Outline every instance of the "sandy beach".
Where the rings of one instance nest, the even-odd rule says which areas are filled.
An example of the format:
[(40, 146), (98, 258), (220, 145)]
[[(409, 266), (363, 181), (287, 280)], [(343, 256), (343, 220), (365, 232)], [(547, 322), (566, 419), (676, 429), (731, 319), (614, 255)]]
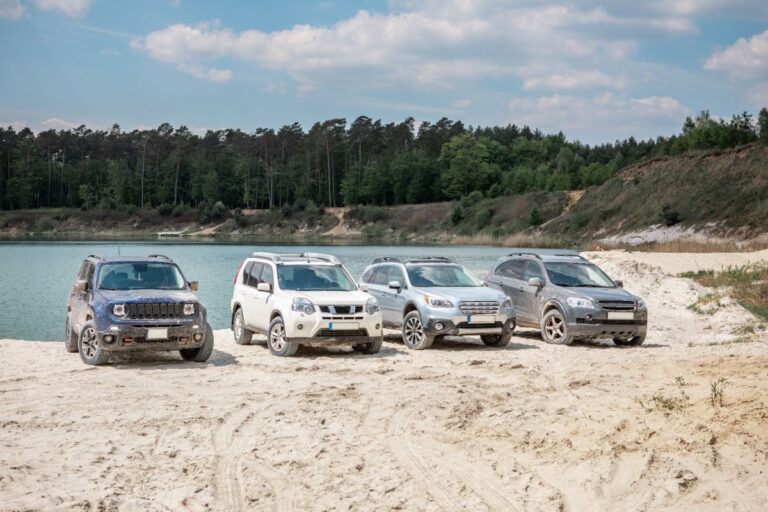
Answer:
[[(521, 330), (506, 349), (489, 349), (473, 338), (448, 338), (426, 351), (408, 351), (393, 333), (378, 356), (363, 356), (345, 347), (305, 347), (296, 358), (274, 358), (264, 345), (236, 346), (229, 330), (216, 331), (216, 350), (208, 364), (185, 363), (177, 354), (133, 354), (98, 368), (86, 366), (60, 344), (0, 339), (0, 510), (332, 510), (507, 511), (656, 510), (759, 511), (768, 509), (768, 349), (764, 327), (745, 339), (744, 327), (760, 324), (746, 310), (724, 298), (716, 311), (703, 315), (687, 308), (708, 291), (690, 280), (675, 277), (679, 272), (753, 261), (744, 255), (678, 255), (607, 251), (587, 255), (649, 304), (649, 336), (641, 348), (618, 348), (609, 343), (561, 347), (544, 344), (536, 331)], [(712, 403), (711, 385), (724, 377), (722, 403)]]

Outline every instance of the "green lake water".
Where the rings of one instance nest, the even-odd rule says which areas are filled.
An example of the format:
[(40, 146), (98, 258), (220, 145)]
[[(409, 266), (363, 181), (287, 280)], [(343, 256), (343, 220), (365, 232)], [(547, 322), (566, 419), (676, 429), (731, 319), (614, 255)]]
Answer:
[(229, 306), (232, 293), (234, 275), (241, 261), (253, 251), (288, 252), (323, 252), (337, 255), (357, 280), (373, 258), (383, 256), (415, 256), (436, 255), (450, 257), (482, 277), (499, 256), (510, 252), (509, 248), (468, 246), (396, 246), (348, 245), (320, 246), (158, 242), (3, 242), (0, 246), (0, 338), (54, 341), (63, 339), (67, 298), (83, 259), (89, 254), (142, 256), (159, 253), (169, 256), (178, 263), (189, 280), (198, 280), (200, 284), (199, 297), (208, 309), (210, 323), (214, 329), (229, 328)]

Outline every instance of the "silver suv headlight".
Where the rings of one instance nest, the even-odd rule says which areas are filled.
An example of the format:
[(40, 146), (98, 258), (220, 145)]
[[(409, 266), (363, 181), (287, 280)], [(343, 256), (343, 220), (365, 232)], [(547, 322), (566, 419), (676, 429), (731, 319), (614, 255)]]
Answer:
[(567, 297), (567, 303), (570, 307), (588, 309), (596, 309), (594, 304), (591, 300), (586, 298), (572, 297)]
[(302, 312), (308, 315), (315, 314), (315, 307), (312, 302), (305, 298), (294, 298), (292, 304), (292, 310)]
[(376, 299), (375, 298), (371, 298), (366, 302), (365, 309), (367, 314), (371, 315), (375, 313), (380, 311), (380, 307)]
[(449, 300), (441, 298), (436, 297), (424, 296), (425, 303), (433, 307), (440, 308), (452, 308), (454, 307), (453, 303)]
[(126, 305), (124, 304), (114, 304), (112, 307), (112, 311), (113, 315), (118, 317), (122, 317), (126, 316)]
[(501, 304), (501, 308), (504, 309), (508, 309), (513, 307), (513, 304), (511, 298), (507, 297), (506, 297)]
[(193, 303), (185, 303), (183, 307), (183, 314), (186, 316), (191, 316), (195, 314), (195, 304)]

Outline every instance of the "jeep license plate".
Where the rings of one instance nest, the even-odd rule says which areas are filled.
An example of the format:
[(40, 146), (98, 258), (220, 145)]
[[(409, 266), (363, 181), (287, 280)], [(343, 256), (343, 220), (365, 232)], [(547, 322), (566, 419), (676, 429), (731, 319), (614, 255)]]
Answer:
[(146, 340), (163, 340), (168, 339), (168, 330), (164, 328), (151, 328), (147, 330)]
[(336, 330), (355, 330), (359, 329), (359, 324), (355, 322), (328, 322), (328, 329), (333, 331)]
[(631, 321), (634, 320), (634, 312), (607, 312), (607, 320), (627, 320)]
[(494, 323), (494, 315), (467, 315), (467, 323), (473, 324)]

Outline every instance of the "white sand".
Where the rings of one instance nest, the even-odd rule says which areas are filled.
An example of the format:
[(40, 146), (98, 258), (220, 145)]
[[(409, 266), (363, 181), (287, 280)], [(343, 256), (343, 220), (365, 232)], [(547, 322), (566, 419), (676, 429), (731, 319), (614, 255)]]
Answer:
[[(521, 332), (505, 350), (487, 349), (471, 338), (437, 342), (431, 351), (409, 352), (392, 337), (378, 356), (362, 356), (344, 348), (304, 348), (295, 359), (272, 358), (264, 346), (235, 346), (228, 331), (217, 331), (217, 349), (208, 365), (187, 364), (174, 355), (135, 355), (98, 368), (84, 366), (76, 355), (64, 352), (63, 344), (0, 340), (0, 408), (0, 510), (8, 510), (454, 510), (706, 510), (764, 510), (768, 509), (768, 343), (708, 344), (733, 339), (733, 329), (753, 320), (741, 307), (729, 304), (712, 316), (702, 317), (685, 308), (704, 291), (690, 281), (669, 277), (642, 258), (612, 251), (594, 256), (607, 271), (649, 299), (651, 331), (644, 347), (624, 349), (606, 345), (549, 346), (532, 331)], [(680, 398), (682, 389), (689, 398), (687, 406), (664, 414), (650, 397)], [(723, 408), (710, 405), (710, 382), (727, 377)], [(686, 380), (683, 389), (674, 384), (678, 375)]]

